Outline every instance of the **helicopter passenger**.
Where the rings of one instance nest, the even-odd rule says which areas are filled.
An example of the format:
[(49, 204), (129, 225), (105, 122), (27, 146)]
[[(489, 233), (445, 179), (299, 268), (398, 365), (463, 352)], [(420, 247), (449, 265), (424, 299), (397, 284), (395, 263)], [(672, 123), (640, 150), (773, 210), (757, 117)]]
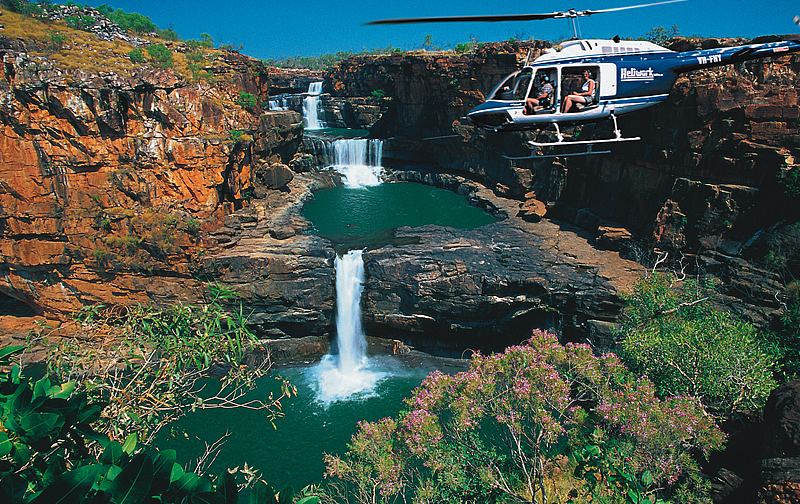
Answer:
[(538, 90), (538, 96), (528, 98), (525, 105), (524, 114), (529, 115), (535, 114), (534, 107), (540, 105), (547, 106), (551, 100), (554, 89), (547, 74), (543, 74), (541, 82), (542, 82)]
[(578, 103), (586, 105), (592, 104), (596, 83), (591, 77), (589, 70), (583, 70), (583, 77), (584, 81), (580, 92), (574, 92), (566, 96), (563, 103), (561, 113), (569, 112), (573, 105)]

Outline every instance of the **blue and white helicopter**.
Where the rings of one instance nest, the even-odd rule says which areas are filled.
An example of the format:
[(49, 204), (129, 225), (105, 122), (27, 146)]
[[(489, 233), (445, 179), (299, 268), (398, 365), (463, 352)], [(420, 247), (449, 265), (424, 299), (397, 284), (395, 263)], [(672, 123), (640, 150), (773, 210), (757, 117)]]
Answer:
[[(578, 39), (577, 18), (602, 13), (686, 1), (671, 0), (655, 3), (599, 10), (569, 11), (544, 14), (442, 17), (397, 19), (374, 21), (368, 24), (391, 24), (484, 21), (511, 21), (553, 19), (567, 19), (571, 22), (575, 39), (562, 43), (557, 49), (548, 49), (533, 61), (526, 61), (523, 67), (504, 78), (489, 94), (486, 100), (467, 114), (468, 120), (477, 126), (494, 132), (507, 131), (540, 130), (554, 126), (557, 140), (546, 142), (528, 141), (533, 157), (549, 157), (536, 154), (540, 147), (554, 147), (583, 144), (588, 146), (586, 151), (552, 156), (600, 154), (611, 151), (592, 151), (594, 145), (640, 140), (640, 137), (623, 137), (617, 123), (617, 117), (655, 105), (666, 100), (680, 73), (760, 58), (781, 56), (800, 51), (800, 41), (792, 40), (683, 52), (676, 52), (647, 41), (627, 41), (616, 37), (612, 40)], [(559, 127), (599, 122), (610, 118), (614, 125), (614, 138), (566, 141)], [(567, 95), (582, 90), (589, 99), (585, 102), (564, 111)], [(539, 97), (544, 81), (553, 87), (548, 97), (532, 108), (529, 99)], [(590, 95), (579, 85), (589, 79), (594, 82)]]

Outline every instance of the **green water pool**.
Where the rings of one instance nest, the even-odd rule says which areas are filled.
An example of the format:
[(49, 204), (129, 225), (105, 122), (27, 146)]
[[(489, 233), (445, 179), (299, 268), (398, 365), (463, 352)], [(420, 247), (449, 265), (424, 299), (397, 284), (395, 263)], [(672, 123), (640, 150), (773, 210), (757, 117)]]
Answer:
[(366, 187), (353, 188), (339, 186), (319, 191), (314, 194), (314, 199), (305, 206), (303, 213), (314, 225), (314, 233), (330, 239), (334, 242), (349, 244), (349, 248), (359, 248), (388, 239), (393, 229), (404, 226), (416, 227), (431, 224), (464, 229), (473, 229), (498, 220), (480, 208), (470, 205), (466, 197), (441, 188), (410, 182), (395, 182)]

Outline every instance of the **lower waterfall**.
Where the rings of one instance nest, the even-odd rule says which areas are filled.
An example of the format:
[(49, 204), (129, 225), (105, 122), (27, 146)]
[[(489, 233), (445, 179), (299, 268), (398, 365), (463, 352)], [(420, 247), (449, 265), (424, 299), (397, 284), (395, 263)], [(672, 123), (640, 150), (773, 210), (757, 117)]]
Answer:
[(366, 355), (366, 340), (361, 324), (360, 298), (363, 290), (364, 268), (361, 250), (350, 250), (346, 255), (335, 259), (337, 305), (336, 320), (338, 354), (327, 354), (314, 369), (317, 381), (317, 401), (325, 406), (337, 401), (346, 400), (353, 396), (363, 397), (371, 395), (375, 386), (387, 373), (372, 369)]

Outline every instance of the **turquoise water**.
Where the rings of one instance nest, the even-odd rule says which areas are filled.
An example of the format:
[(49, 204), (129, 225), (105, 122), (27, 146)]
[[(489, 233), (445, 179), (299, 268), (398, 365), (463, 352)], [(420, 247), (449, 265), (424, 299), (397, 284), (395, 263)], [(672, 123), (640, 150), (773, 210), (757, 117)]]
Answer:
[(477, 207), (470, 205), (465, 196), (458, 195), (448, 190), (411, 182), (396, 182), (367, 187), (351, 188), (339, 186), (319, 191), (314, 194), (314, 199), (305, 206), (303, 213), (314, 224), (314, 233), (328, 238), (337, 243), (347, 243), (351, 249), (390, 239), (392, 229), (403, 226), (418, 227), (429, 223), (463, 229), (472, 229), (497, 221), (494, 217)]
[[(193, 413), (176, 422), (160, 433), (155, 445), (162, 449), (177, 449), (180, 464), (191, 462), (201, 455), (205, 448), (203, 440), (210, 444), (224, 435), (226, 431), (231, 433), (209, 473), (215, 475), (225, 468), (240, 467), (245, 463), (259, 471), (267, 482), (277, 489), (289, 484), (298, 489), (312, 483), (319, 483), (324, 473), (323, 453), (342, 454), (359, 421), (372, 421), (397, 414), (402, 406), (402, 402), (431, 370), (440, 369), (446, 372), (454, 372), (462, 369), (456, 362), (417, 357), (412, 360), (383, 356), (370, 358), (370, 367), (386, 376), (374, 388), (343, 401), (325, 405), (317, 401), (317, 367), (290, 368), (277, 371), (297, 387), (298, 396), (282, 401), (285, 417), (277, 420), (275, 430), (267, 421), (263, 412), (244, 410), (204, 410)], [(268, 376), (260, 384), (256, 393), (263, 396), (280, 390), (274, 378)]]

